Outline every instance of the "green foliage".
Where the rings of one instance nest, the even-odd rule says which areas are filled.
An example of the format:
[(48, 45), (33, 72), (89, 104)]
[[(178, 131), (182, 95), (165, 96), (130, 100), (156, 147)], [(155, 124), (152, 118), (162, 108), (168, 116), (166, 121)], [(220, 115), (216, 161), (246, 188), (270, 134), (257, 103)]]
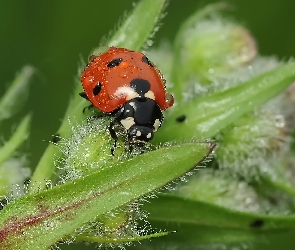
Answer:
[[(2, 236), (1, 245), (8, 249), (46, 249), (53, 244), (65, 236), (73, 232), (87, 222), (95, 220), (97, 216), (119, 207), (159, 188), (194, 168), (197, 162), (202, 160), (214, 147), (209, 144), (203, 144), (192, 143), (179, 146), (172, 146), (147, 153), (136, 157), (128, 161), (121, 162), (115, 165), (106, 167), (91, 174), (86, 176), (53, 188), (49, 190), (30, 195), (26, 195), (8, 204), (2, 212), (0, 220), (0, 235)], [(31, 238), (35, 238), (33, 242), (26, 240)], [(12, 221), (11, 218), (18, 218)], [(23, 230), (27, 234), (22, 234)], [(115, 238), (112, 242), (116, 242)]]
[(12, 117), (22, 106), (26, 101), (28, 97), (29, 87), (30, 81), (34, 72), (35, 71), (33, 67), (29, 66), (25, 66), (17, 75), (13, 82), (10, 85), (6, 93), (1, 97), (0, 102), (0, 122), (4, 120)]
[[(0, 148), (0, 196), (6, 195), (9, 191), (11, 187), (10, 186), (14, 184), (21, 184), (29, 175), (28, 169), (23, 166), (25, 161), (24, 157), (20, 157), (15, 154), (15, 151), (22, 145), (29, 135), (29, 132), (31, 120), (31, 115), (28, 115), (22, 119), (15, 130), (13, 134)], [(28, 90), (34, 70), (31, 66), (25, 66), (10, 85), (6, 93), (1, 97), (0, 104), (0, 121), (1, 123), (5, 120), (12, 117), (24, 103), (27, 99), (29, 90)]]
[[(165, 113), (165, 121), (151, 144), (147, 144), (145, 148), (136, 148), (130, 153), (126, 143), (124, 131), (118, 131), (119, 139), (114, 157), (109, 153), (114, 142), (106, 130), (111, 118), (86, 119), (90, 113), (83, 114), (82, 110), (88, 103), (77, 95), (82, 90), (77, 76), (75, 91), (56, 135), (62, 140), (49, 144), (38, 164), (27, 189), (11, 195), (7, 186), (20, 183), (26, 178), (20, 175), (12, 181), (7, 181), (16, 172), (10, 161), (19, 147), (27, 138), (31, 116), (27, 115), (20, 123), (12, 136), (0, 149), (0, 190), (6, 198), (0, 201), (0, 249), (46, 249), (55, 244), (87, 241), (111, 247), (151, 238), (151, 242), (143, 242), (137, 249), (209, 249), (259, 246), (261, 240), (272, 241), (282, 233), (293, 235), (295, 219), (294, 159), (292, 150), (293, 130), (295, 123), (293, 112), (293, 89), (289, 85), (295, 81), (295, 62), (283, 63), (271, 58), (265, 58), (259, 55), (254, 39), (246, 29), (238, 24), (223, 19), (217, 12), (225, 8), (225, 4), (214, 4), (196, 12), (183, 23), (174, 41), (147, 52), (167, 77), (167, 87), (175, 96), (176, 104)], [(142, 0), (103, 44), (109, 46), (115, 46), (138, 50), (150, 44), (149, 40), (156, 30), (167, 1)], [(0, 101), (0, 121), (9, 118), (25, 100), (29, 80), (33, 72), (32, 68), (26, 66)], [(150, 226), (150, 221), (153, 226), (167, 231), (154, 232)], [(143, 204), (144, 200), (156, 194), (157, 198)], [(99, 45), (92, 53), (99, 54), (103, 48)], [(207, 168), (195, 170), (201, 164)], [(216, 145), (217, 142), (216, 154), (211, 154)]]
[[(295, 80), (295, 62), (291, 62), (287, 64), (260, 75), (244, 83), (221, 92), (217, 92), (203, 97), (194, 99), (188, 103), (180, 104), (174, 109), (169, 121), (168, 122), (173, 123), (164, 127), (159, 132), (157, 137), (164, 141), (175, 139), (189, 139), (193, 136), (195, 138), (206, 138), (216, 136), (216, 134), (224, 128), (229, 125), (242, 115), (252, 110), (256, 107), (264, 103), (282, 91)], [(185, 124), (179, 124), (175, 119), (184, 114), (187, 118)], [(174, 131), (179, 131), (179, 133), (175, 133)], [(185, 126), (185, 130), (181, 128)]]

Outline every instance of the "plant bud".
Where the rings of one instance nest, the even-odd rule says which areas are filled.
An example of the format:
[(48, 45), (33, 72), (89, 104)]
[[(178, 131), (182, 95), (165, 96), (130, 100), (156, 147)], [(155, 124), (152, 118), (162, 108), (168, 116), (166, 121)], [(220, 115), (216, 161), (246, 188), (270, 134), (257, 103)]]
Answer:
[(257, 52), (257, 47), (254, 39), (248, 30), (239, 25), (220, 18), (198, 20), (195, 22), (186, 23), (179, 34), (178, 34), (176, 46), (180, 52), (176, 60), (179, 60), (179, 66), (181, 66), (181, 74), (184, 81), (193, 79), (202, 83), (203, 84), (209, 83), (214, 79), (235, 70), (240, 67), (251, 63), (256, 56)]

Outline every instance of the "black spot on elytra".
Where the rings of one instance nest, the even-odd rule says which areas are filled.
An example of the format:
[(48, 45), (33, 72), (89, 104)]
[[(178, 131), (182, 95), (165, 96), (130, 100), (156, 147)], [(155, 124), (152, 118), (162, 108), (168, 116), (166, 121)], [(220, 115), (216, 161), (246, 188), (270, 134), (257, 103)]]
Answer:
[(94, 96), (98, 95), (101, 90), (101, 84), (98, 82), (96, 86), (94, 87), (93, 91), (93, 95), (96, 95)]
[(176, 118), (177, 123), (178, 122), (181, 123), (185, 121), (186, 117), (186, 115), (182, 115)]
[(112, 68), (118, 66), (119, 66), (119, 65), (123, 60), (123, 58), (117, 58), (113, 60), (108, 63), (107, 66), (108, 68)]
[(149, 66), (153, 67), (154, 66), (148, 58), (144, 55), (142, 58), (142, 61), (148, 64)]
[(254, 221), (250, 223), (250, 227), (253, 228), (260, 228), (264, 225), (264, 221), (261, 219), (258, 219), (254, 220)]
[(58, 143), (61, 139), (60, 134), (57, 134), (53, 135), (51, 142), (52, 141), (54, 143)]

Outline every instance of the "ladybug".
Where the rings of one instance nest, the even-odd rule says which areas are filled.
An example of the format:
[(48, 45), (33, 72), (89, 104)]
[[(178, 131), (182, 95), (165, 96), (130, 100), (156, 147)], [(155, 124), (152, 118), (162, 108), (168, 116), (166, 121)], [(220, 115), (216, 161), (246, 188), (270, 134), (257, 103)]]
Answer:
[(161, 110), (165, 110), (173, 105), (174, 99), (172, 95), (166, 92), (165, 85), (165, 80), (160, 72), (150, 60), (143, 53), (123, 48), (119, 48), (112, 46), (105, 52), (97, 56), (89, 56), (89, 62), (81, 75), (81, 80), (84, 91), (80, 95), (91, 102), (93, 106), (108, 115), (112, 115), (114, 118), (109, 127), (110, 134), (115, 141), (114, 148), (118, 139), (113, 126), (118, 124), (124, 127), (127, 131), (129, 145), (135, 145), (142, 147), (153, 138), (154, 134), (162, 124), (164, 118)]

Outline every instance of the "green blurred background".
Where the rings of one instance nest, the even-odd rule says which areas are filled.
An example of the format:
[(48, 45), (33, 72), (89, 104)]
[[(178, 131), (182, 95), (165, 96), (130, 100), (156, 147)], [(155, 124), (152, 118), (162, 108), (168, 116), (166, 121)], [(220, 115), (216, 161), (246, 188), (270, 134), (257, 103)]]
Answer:
[[(85, 60), (93, 48), (98, 45), (100, 39), (112, 29), (125, 12), (131, 10), (133, 1), (111, 0), (106, 1), (92, 0), (49, 0), (45, 1), (35, 0), (12, 0), (8, 1), (1, 1), (0, 8), (0, 63), (1, 67), (0, 74), (0, 94), (4, 92), (17, 71), (27, 64), (37, 67), (37, 74), (31, 87), (29, 101), (17, 115), (14, 120), (4, 122), (0, 128), (2, 141), (10, 137), (13, 128), (27, 112), (33, 112), (33, 119), (30, 139), (25, 146), (30, 161), (30, 165), (33, 169), (52, 136), (58, 127), (74, 88), (74, 78), (77, 74), (77, 63), (82, 55)], [(237, 20), (248, 28), (256, 38), (262, 55), (276, 55), (281, 59), (287, 59), (295, 55), (295, 34), (294, 30), (295, 18), (295, 1), (289, 0), (242, 0), (236, 1), (232, 0), (227, 2), (231, 3), (233, 8), (230, 14), (232, 19)], [(155, 46), (162, 39), (173, 41), (175, 33), (182, 21), (200, 7), (215, 1), (171, 0), (167, 10), (168, 15), (162, 20), (163, 26), (157, 34), (155, 40)]]

